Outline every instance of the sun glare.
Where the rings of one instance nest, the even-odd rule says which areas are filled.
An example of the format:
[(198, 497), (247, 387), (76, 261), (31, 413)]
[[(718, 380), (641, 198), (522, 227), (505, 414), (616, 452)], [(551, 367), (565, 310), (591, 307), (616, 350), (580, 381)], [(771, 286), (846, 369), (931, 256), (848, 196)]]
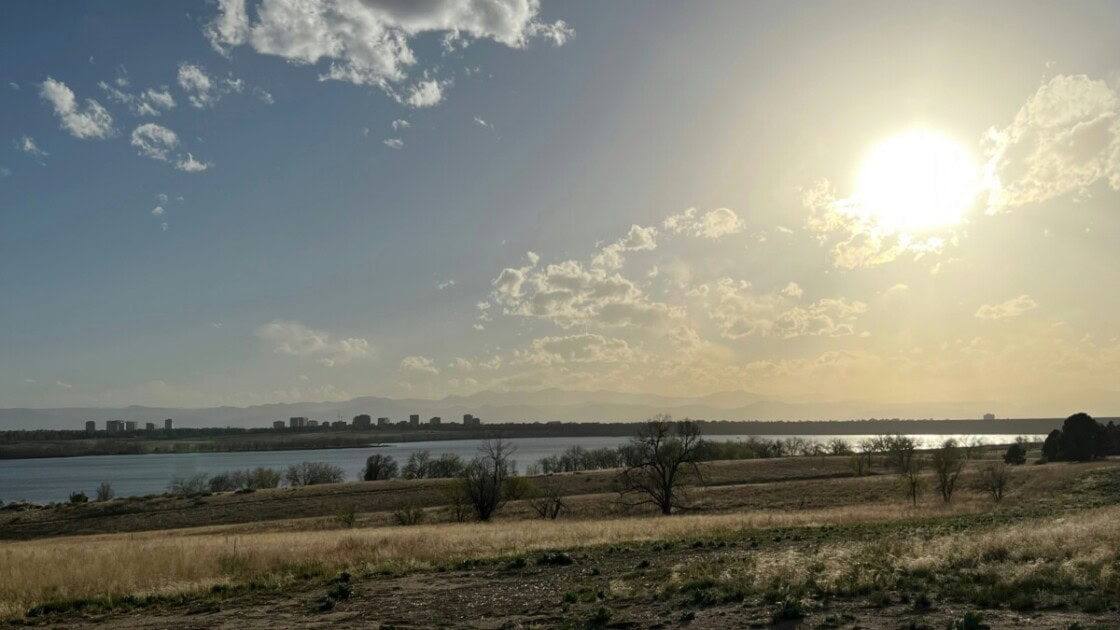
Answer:
[(968, 152), (951, 139), (935, 132), (917, 131), (898, 135), (885, 141), (876, 147), (862, 165), (857, 191), (857, 198), (864, 212), (884, 229), (894, 232), (917, 232), (959, 223), (975, 199), (978, 188), (978, 169)]

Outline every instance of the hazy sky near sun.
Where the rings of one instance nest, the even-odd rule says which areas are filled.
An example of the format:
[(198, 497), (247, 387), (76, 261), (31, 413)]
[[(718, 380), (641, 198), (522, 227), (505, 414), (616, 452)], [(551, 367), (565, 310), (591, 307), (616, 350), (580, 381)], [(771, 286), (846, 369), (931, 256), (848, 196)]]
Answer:
[[(5, 1), (0, 18), (0, 406), (129, 405), (200, 406), (342, 399), (365, 394), (424, 397), (554, 387), (691, 395), (739, 389), (782, 400), (982, 401), (1043, 412), (1120, 412), (1120, 4), (1113, 2), (706, 2), (283, 0), (200, 2), (47, 2)], [(883, 142), (909, 133), (946, 145), (956, 161), (935, 176), (934, 195), (973, 175), (967, 206), (929, 209), (921, 185), (894, 190), (929, 153), (912, 142), (870, 176), (860, 168)]]

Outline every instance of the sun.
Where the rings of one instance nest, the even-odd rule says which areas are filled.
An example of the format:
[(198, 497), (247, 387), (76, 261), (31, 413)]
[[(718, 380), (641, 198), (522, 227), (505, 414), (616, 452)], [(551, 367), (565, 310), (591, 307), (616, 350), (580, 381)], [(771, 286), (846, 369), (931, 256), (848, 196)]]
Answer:
[(864, 161), (860, 173), (856, 197), (863, 213), (885, 231), (915, 233), (958, 224), (977, 196), (979, 185), (978, 168), (969, 153), (960, 144), (941, 134), (929, 131), (912, 131), (895, 136), (879, 144)]

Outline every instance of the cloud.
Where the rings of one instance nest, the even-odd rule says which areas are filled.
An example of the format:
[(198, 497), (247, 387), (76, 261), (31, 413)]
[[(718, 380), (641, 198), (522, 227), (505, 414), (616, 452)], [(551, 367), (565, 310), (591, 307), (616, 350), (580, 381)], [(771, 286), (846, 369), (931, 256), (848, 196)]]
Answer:
[(253, 87), (252, 94), (258, 98), (262, 102), (267, 105), (271, 105), (275, 104), (275, 99), (271, 93), (259, 87)]
[(32, 137), (28, 136), (23, 136), (17, 143), (18, 148), (22, 151), (40, 160), (48, 156), (50, 154), (40, 148)]
[(294, 64), (316, 66), (327, 64), (319, 79), (377, 86), (413, 107), (431, 106), (442, 100), (442, 84), (429, 80), (416, 83), (402, 96), (397, 96), (392, 86), (407, 80), (409, 68), (418, 63), (410, 44), (412, 39), (426, 33), (445, 33), (464, 43), (472, 40), (487, 39), (514, 48), (524, 48), (532, 38), (543, 38), (558, 46), (566, 43), (575, 34), (565, 22), (542, 23), (539, 19), (539, 0), (432, 0), (425, 2), (401, 2), (397, 0), (263, 0), (255, 5), (252, 16), (245, 0), (220, 0), (217, 15), (203, 30), (215, 50), (227, 55), (237, 46), (248, 46), (259, 54), (278, 56)]
[(240, 92), (244, 87), (243, 81), (234, 78), (216, 79), (210, 76), (201, 66), (184, 62), (179, 65), (177, 81), (181, 89), (187, 94), (188, 102), (195, 108), (203, 109), (214, 106), (223, 96), (232, 92)]
[(400, 371), (418, 374), (423, 374), (438, 375), (440, 372), (431, 359), (423, 356), (407, 356), (400, 363)]
[(716, 282), (703, 284), (690, 291), (690, 295), (702, 298), (710, 315), (718, 326), (723, 337), (730, 339), (740, 339), (750, 336), (789, 338), (808, 336), (825, 336), (836, 337), (854, 334), (856, 318), (867, 311), (866, 304), (841, 298), (827, 298), (803, 307), (791, 302), (787, 293), (759, 294), (748, 291), (750, 283), (723, 278)]
[(214, 165), (209, 162), (203, 162), (195, 159), (193, 155), (188, 152), (185, 158), (181, 157), (175, 162), (175, 169), (186, 172), (202, 172), (207, 170)]
[(57, 388), (68, 390), (73, 388), (72, 384), (64, 382), (60, 380), (56, 380), (55, 385)]
[(1120, 190), (1120, 96), (1104, 81), (1091, 79), (1085, 75), (1059, 75), (1044, 84), (1030, 97), (1006, 128), (988, 130), (985, 140), (987, 160), (986, 173), (990, 190), (988, 211), (992, 213), (1006, 211), (1025, 204), (1040, 203), (1073, 193), (1081, 193), (1097, 182), (1106, 181), (1113, 190)]
[(441, 291), (456, 285), (456, 282), (453, 278), (448, 280), (437, 284), (437, 290)]
[(329, 333), (307, 327), (300, 322), (276, 320), (257, 328), (254, 332), (256, 337), (270, 344), (275, 353), (316, 359), (320, 364), (328, 367), (370, 357), (373, 353), (373, 346), (364, 338), (332, 339)]
[(1028, 295), (1024, 294), (1019, 296), (998, 304), (986, 304), (979, 307), (974, 316), (980, 319), (1004, 319), (1017, 317), (1030, 310), (1032, 310), (1038, 306), (1037, 302)]
[[(98, 85), (107, 95), (109, 100), (126, 105), (133, 114), (139, 116), (158, 116), (163, 112), (174, 108), (176, 104), (172, 95), (166, 88), (156, 89), (150, 88), (138, 94), (133, 94), (125, 92), (102, 80)], [(123, 86), (128, 86), (126, 81)]]
[(617, 241), (603, 248), (600, 253), (593, 258), (592, 267), (601, 267), (609, 269), (617, 269), (623, 266), (624, 258), (623, 253), (633, 251), (645, 251), (654, 250), (657, 245), (656, 241), (657, 231), (655, 227), (643, 227), (633, 224), (628, 234)]
[(5, 178), (10, 176), (12, 171), (8, 168), (4, 166), (0, 166), (0, 178)]
[(664, 229), (672, 233), (681, 234), (711, 239), (717, 239), (730, 234), (741, 232), (745, 227), (743, 222), (734, 211), (726, 208), (719, 208), (698, 216), (697, 208), (690, 208), (682, 213), (668, 217), (663, 224)]
[(384, 145), (394, 149), (399, 149), (403, 148), (404, 144), (402, 139), (397, 138), (390, 138), (382, 141)]
[(141, 156), (163, 161), (168, 161), (169, 153), (179, 146), (179, 140), (177, 134), (172, 130), (154, 123), (145, 123), (135, 128), (131, 134), (130, 144), (136, 148)]
[(549, 320), (564, 329), (578, 325), (656, 327), (666, 326), (671, 319), (681, 316), (679, 312), (666, 304), (651, 301), (636, 284), (615, 272), (609, 271), (602, 266), (586, 267), (578, 261), (570, 260), (538, 268), (539, 256), (531, 252), (527, 254), (529, 264), (521, 268), (505, 268), (493, 282), (492, 300), (503, 307), (504, 314)]
[(398, 119), (391, 122), (392, 130), (397, 130), (410, 128), (411, 126), (410, 122), (406, 120), (402, 119)]
[(795, 282), (790, 281), (787, 285), (781, 292), (785, 296), (793, 298), (800, 298), (803, 294), (803, 289)]
[(152, 215), (158, 217), (164, 216), (166, 212), (162, 206), (156, 206), (151, 212)]
[(591, 333), (583, 333), (567, 336), (548, 336), (532, 340), (529, 350), (515, 352), (515, 362), (529, 363), (537, 365), (548, 365), (568, 363), (616, 363), (632, 361), (635, 357), (635, 352), (625, 340), (614, 339)]
[(493, 128), (493, 125), (480, 117), (474, 116), (474, 121), (476, 125), (487, 128)]
[(51, 104), (63, 128), (73, 136), (80, 139), (105, 139), (113, 134), (113, 121), (108, 111), (95, 100), (87, 99), (84, 108), (79, 107), (74, 92), (63, 83), (49, 77), (41, 84), (40, 95)]

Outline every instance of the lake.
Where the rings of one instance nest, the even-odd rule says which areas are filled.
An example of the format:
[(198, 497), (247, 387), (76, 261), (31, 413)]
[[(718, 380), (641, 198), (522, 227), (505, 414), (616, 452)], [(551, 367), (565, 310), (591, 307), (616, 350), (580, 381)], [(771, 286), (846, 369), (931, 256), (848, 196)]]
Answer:
[[(164, 493), (171, 479), (203, 473), (209, 475), (246, 468), (267, 467), (279, 469), (304, 461), (325, 462), (342, 467), (350, 480), (358, 479), (367, 457), (374, 453), (391, 455), (402, 467), (410, 454), (419, 450), (428, 450), (436, 457), (445, 453), (456, 454), (466, 460), (478, 453), (479, 440), (451, 440), (445, 441), (414, 442), (359, 448), (242, 452), (87, 456), (77, 457), (0, 460), (0, 500), (42, 503), (66, 501), (71, 492), (84, 491), (92, 500), (98, 483), (109, 481), (118, 497)], [(550, 437), (546, 438), (519, 438), (508, 440), (516, 445), (515, 458), (519, 471), (547, 456), (558, 455), (568, 448), (577, 445), (587, 449), (618, 446), (626, 442), (627, 437)], [(825, 442), (840, 437), (853, 444), (868, 436), (795, 436), (808, 440)], [(913, 435), (925, 445), (932, 445), (952, 436), (942, 435)], [(982, 435), (986, 443), (1006, 443), (1014, 441), (1015, 435)], [(707, 436), (710, 440), (738, 440), (750, 436)], [(767, 439), (780, 439), (791, 436), (761, 436)], [(1040, 442), (1046, 436), (1028, 436)]]

